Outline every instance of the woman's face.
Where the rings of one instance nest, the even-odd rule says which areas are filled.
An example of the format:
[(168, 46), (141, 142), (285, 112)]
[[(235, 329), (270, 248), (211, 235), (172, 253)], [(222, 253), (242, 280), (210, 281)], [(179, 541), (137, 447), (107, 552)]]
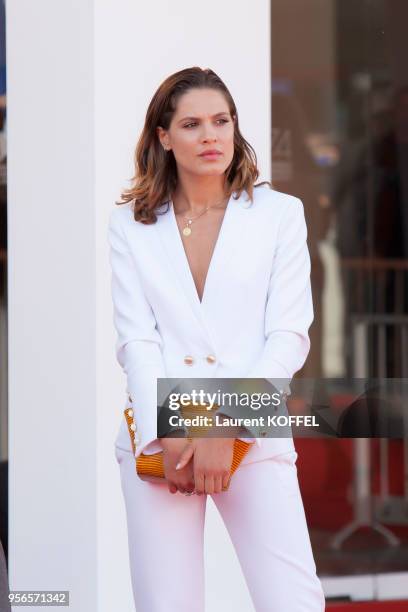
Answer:
[[(217, 175), (222, 175), (231, 163), (234, 153), (234, 125), (226, 99), (220, 91), (213, 89), (202, 89), (196, 88), (188, 91), (179, 98), (177, 106), (168, 130), (158, 127), (157, 132), (164, 149), (172, 149), (176, 161), (179, 174), (184, 173), (194, 174), (202, 176)], [(206, 151), (213, 151), (205, 156)]]

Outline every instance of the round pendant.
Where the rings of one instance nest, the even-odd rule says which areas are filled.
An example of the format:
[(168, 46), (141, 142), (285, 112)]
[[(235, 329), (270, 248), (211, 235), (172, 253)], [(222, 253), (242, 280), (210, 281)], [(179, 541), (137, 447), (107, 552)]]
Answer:
[(185, 227), (182, 231), (183, 231), (183, 235), (188, 236), (192, 233), (192, 231), (189, 227)]

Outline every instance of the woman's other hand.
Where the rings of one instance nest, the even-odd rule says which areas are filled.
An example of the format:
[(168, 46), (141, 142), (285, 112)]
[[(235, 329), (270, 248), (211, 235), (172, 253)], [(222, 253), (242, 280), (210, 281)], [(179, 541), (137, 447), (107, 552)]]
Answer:
[(235, 438), (193, 438), (191, 443), (183, 450), (179, 459), (177, 472), (180, 472), (186, 469), (186, 466), (193, 464), (193, 469), (195, 488), (196, 494), (208, 493), (206, 494), (220, 493), (222, 489), (228, 485), (233, 456), (233, 450)]

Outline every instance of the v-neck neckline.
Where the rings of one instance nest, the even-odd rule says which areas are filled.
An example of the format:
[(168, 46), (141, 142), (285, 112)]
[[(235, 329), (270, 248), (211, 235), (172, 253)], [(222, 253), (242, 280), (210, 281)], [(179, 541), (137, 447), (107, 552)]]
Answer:
[(192, 272), (184, 245), (174, 209), (173, 199), (169, 199), (169, 210), (174, 228), (177, 233), (179, 247), (182, 254), (183, 262), (186, 268), (188, 275), (194, 294), (199, 305), (202, 306), (205, 300), (208, 284), (211, 280), (212, 272), (217, 263), (216, 261), (221, 250), (223, 238), (225, 231), (225, 227), (228, 221), (230, 215), (231, 203), (235, 191), (229, 197), (227, 204), (212, 253), (205, 278), (201, 301), (199, 296)]

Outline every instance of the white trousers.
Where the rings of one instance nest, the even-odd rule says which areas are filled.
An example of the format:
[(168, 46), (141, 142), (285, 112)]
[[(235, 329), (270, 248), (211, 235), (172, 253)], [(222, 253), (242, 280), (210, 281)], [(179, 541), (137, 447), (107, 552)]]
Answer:
[[(317, 575), (297, 476), (297, 451), (287, 453), (240, 466), (232, 477), (228, 491), (211, 495), (229, 533), (245, 577), (255, 610), (259, 612), (323, 612), (325, 608), (324, 593)], [(136, 472), (134, 455), (128, 451), (115, 446), (116, 458), (120, 466), (121, 482), (126, 508), (131, 576), (136, 612), (204, 612), (204, 525), (207, 494), (187, 496), (179, 493), (171, 494), (165, 484), (155, 484), (140, 480)]]

